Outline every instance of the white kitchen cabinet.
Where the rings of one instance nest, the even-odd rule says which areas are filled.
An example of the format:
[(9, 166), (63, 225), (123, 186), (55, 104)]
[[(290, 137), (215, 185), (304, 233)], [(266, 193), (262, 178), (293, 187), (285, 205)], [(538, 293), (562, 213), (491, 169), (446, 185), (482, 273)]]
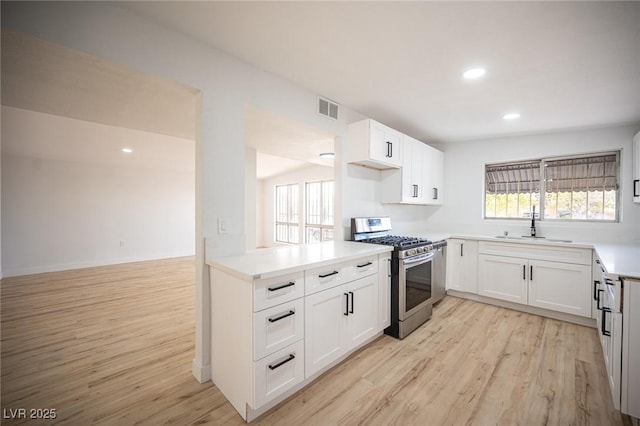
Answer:
[(401, 133), (389, 127), (370, 119), (366, 119), (348, 125), (348, 132), (345, 150), (347, 162), (359, 164), (370, 167), (379, 169), (400, 168), (403, 161), (403, 142)]
[(477, 294), (478, 292), (478, 241), (459, 239), (449, 239), (447, 243), (446, 274), (446, 289)]
[[(314, 245), (309, 249), (311, 261), (305, 269), (282, 267), (289, 272), (279, 275), (276, 270), (261, 274), (243, 272), (254, 256), (264, 263), (271, 254), (266, 251), (244, 255), (249, 259), (225, 259), (229, 264), (241, 266), (218, 266), (213, 261), (210, 268), (211, 308), (211, 374), (213, 382), (245, 420), (251, 420), (310, 382), (320, 373), (383, 332), (390, 318), (389, 252), (369, 251), (362, 256), (341, 258), (331, 254), (331, 262), (321, 261)], [(279, 255), (272, 260), (279, 263), (282, 259)], [(345, 250), (349, 253), (357, 248), (350, 248)], [(366, 245), (348, 243), (361, 247)]]
[(565, 263), (534, 260), (528, 260), (529, 283), (528, 294), (528, 305), (586, 317), (591, 317), (591, 266)]
[(628, 279), (624, 279), (624, 290), (623, 329), (622, 344), (621, 407), (622, 412), (636, 418), (640, 418), (640, 361), (640, 318), (640, 280)]
[(378, 293), (378, 327), (381, 331), (390, 326), (391, 322), (391, 255), (387, 254), (388, 255), (380, 255), (378, 266), (379, 270), (378, 275), (379, 284)]
[(632, 187), (633, 195), (633, 199), (635, 203), (640, 203), (640, 133), (636, 134), (633, 140), (633, 183)]
[(358, 279), (354, 281), (313, 294), (305, 298), (305, 376), (310, 376), (321, 370), (340, 358), (350, 350), (355, 348), (372, 338), (379, 332), (378, 323), (378, 276), (374, 275)]
[(404, 135), (403, 144), (403, 160), (402, 167), (397, 170), (384, 170), (381, 174), (381, 203), (425, 204), (426, 197), (425, 176), (428, 171), (425, 166), (425, 162), (431, 160), (426, 157), (426, 145), (421, 142)]
[(425, 204), (432, 205), (439, 205), (443, 204), (444, 163), (444, 153), (441, 151), (428, 145), (425, 145), (425, 167), (428, 167), (424, 174), (424, 185), (426, 189), (425, 200)]
[(528, 259), (512, 257), (479, 254), (479, 294), (484, 296), (523, 304), (527, 304), (527, 290), (528, 286), (526, 270), (528, 265)]
[(381, 175), (380, 199), (384, 203), (412, 204), (429, 205), (441, 205), (443, 198), (443, 173), (444, 157), (442, 152), (408, 136), (404, 136), (403, 149), (403, 162), (401, 170), (382, 170)]
[(485, 296), (559, 312), (590, 318), (592, 314), (592, 250), (583, 248), (482, 241), (479, 247), (479, 294)]
[(306, 319), (305, 324), (305, 336), (314, 336), (306, 342), (305, 376), (309, 376), (338, 359), (348, 350), (348, 334), (346, 325), (348, 305), (348, 295), (342, 285), (307, 296), (305, 300)]

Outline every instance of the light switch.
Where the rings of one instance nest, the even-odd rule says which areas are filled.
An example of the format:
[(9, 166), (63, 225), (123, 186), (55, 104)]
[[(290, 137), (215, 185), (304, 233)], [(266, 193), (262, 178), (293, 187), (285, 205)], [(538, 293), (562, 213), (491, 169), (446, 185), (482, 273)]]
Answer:
[(228, 226), (227, 221), (225, 218), (219, 217), (218, 220), (218, 234), (226, 234), (228, 231)]

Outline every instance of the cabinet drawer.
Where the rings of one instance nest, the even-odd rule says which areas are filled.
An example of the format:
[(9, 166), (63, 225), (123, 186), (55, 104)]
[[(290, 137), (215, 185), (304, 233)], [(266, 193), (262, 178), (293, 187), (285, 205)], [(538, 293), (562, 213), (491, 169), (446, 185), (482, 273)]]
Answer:
[(253, 332), (254, 334), (254, 360), (258, 360), (297, 341), (302, 339), (304, 335), (304, 299), (300, 298), (292, 301), (263, 310), (254, 314)]
[(484, 254), (514, 257), (522, 257), (530, 259), (542, 260), (587, 265), (592, 265), (592, 249), (559, 246), (548, 244), (528, 244), (481, 241), (479, 245), (479, 253)]
[(299, 341), (276, 352), (254, 363), (254, 405), (252, 408), (257, 409), (268, 402), (287, 391), (304, 380), (304, 340)]
[(254, 312), (302, 297), (304, 294), (304, 272), (290, 274), (264, 279), (258, 279), (254, 281), (254, 304), (253, 308)]
[(337, 286), (348, 281), (347, 275), (350, 264), (342, 263), (339, 263), (316, 268), (305, 271), (305, 294), (308, 295)]
[(358, 261), (347, 264), (343, 267), (345, 282), (351, 281), (378, 273), (378, 259), (377, 255), (371, 257), (358, 260)]

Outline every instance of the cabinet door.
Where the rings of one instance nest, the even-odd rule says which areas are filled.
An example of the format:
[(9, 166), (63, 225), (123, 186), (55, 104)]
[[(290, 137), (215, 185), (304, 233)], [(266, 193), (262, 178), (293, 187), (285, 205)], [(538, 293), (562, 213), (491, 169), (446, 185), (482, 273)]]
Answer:
[(463, 291), (463, 262), (462, 251), (465, 240), (455, 239), (449, 239), (447, 242), (446, 276), (446, 289), (449, 290)]
[(390, 326), (391, 302), (391, 259), (390, 255), (380, 256), (378, 264), (379, 269), (378, 278), (379, 282), (378, 295), (378, 330), (382, 330)]
[(528, 264), (528, 259), (488, 255), (479, 255), (479, 294), (484, 296), (525, 304), (527, 303), (527, 278), (526, 271)]
[(640, 133), (635, 135), (633, 142), (633, 154), (634, 158), (633, 171), (633, 184), (632, 188), (633, 192), (633, 199), (635, 203), (640, 203)]
[(640, 418), (640, 362), (637, 361), (640, 359), (640, 280), (628, 280), (624, 279), (624, 296), (622, 352), (622, 379), (621, 402), (621, 411), (634, 417)]
[(372, 160), (389, 165), (400, 167), (402, 163), (401, 134), (381, 124), (371, 121), (370, 128), (370, 156)]
[(444, 153), (432, 147), (428, 147), (429, 164), (429, 169), (426, 176), (430, 177), (426, 183), (425, 200), (427, 204), (435, 205), (439, 205), (443, 204), (444, 160)]
[(363, 343), (375, 335), (379, 331), (377, 327), (378, 319), (378, 276), (370, 276), (352, 282), (348, 284), (348, 310), (347, 325), (349, 345), (349, 349), (356, 347)]
[(534, 260), (529, 260), (529, 305), (586, 317), (591, 317), (591, 302), (592, 298), (591, 267), (587, 265), (582, 265)]
[(309, 377), (319, 370), (341, 357), (348, 349), (347, 323), (348, 307), (348, 299), (347, 284), (331, 288), (305, 297), (305, 377)]

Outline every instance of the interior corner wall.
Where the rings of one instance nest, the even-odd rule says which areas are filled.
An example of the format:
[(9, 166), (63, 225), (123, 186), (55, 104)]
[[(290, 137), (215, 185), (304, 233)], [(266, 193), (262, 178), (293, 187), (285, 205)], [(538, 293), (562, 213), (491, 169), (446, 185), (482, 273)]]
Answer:
[[(3, 151), (2, 160), (2, 225), (5, 230), (2, 240), (3, 254), (2, 263), (5, 276), (11, 276), (155, 259), (193, 255), (195, 250), (195, 178), (193, 170), (186, 169), (133, 166), (127, 163), (85, 162), (70, 158), (15, 155)], [(112, 145), (114, 134), (119, 134), (134, 147), (141, 132), (21, 110), (11, 121), (2, 123), (2, 136), (5, 148), (10, 145), (20, 145), (22, 141), (35, 137), (31, 130), (51, 125), (60, 130), (65, 139), (79, 138), (85, 140), (89, 132), (94, 142), (101, 139)], [(50, 146), (61, 146), (62, 142), (49, 132), (49, 139), (41, 141)], [(161, 134), (156, 138), (167, 138)]]

